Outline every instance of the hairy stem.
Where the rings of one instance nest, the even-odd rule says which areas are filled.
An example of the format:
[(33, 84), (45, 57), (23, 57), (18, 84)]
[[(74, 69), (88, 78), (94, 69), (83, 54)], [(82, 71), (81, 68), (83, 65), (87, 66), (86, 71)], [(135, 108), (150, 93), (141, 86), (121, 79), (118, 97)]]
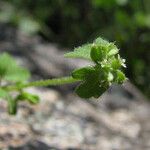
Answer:
[(72, 78), (71, 76), (67, 76), (69, 77), (64, 77), (60, 78), (50, 79), (35, 81), (22, 84), (16, 85), (11, 85), (3, 87), (2, 88), (7, 90), (10, 91), (19, 90), (24, 88), (39, 86), (51, 86), (60, 85), (74, 83), (80, 81), (80, 80)]

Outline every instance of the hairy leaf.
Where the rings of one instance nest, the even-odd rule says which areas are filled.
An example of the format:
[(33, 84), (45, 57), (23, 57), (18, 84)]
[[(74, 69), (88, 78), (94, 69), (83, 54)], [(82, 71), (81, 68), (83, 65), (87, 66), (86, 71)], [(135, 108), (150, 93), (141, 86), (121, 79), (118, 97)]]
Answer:
[(104, 92), (100, 86), (100, 77), (98, 73), (98, 70), (93, 71), (95, 72), (90, 72), (90, 73), (86, 75), (84, 81), (82, 82), (81, 83), (76, 89), (75, 92), (82, 98), (88, 98), (93, 97), (97, 98), (98, 97)]
[(77, 69), (72, 72), (72, 77), (76, 79), (83, 79), (90, 73), (95, 71), (96, 70), (92, 67), (85, 67), (83, 68)]
[(96, 62), (101, 61), (103, 59), (103, 55), (101, 49), (97, 46), (94, 45), (91, 50), (91, 51), (90, 55), (93, 61)]
[(75, 91), (78, 95), (79, 96), (82, 98), (90, 98), (92, 97), (97, 98), (103, 94), (106, 90), (105, 88), (100, 86), (99, 82), (92, 82), (94, 83), (86, 81), (84, 82), (82, 82), (75, 90)]
[(82, 58), (86, 59), (91, 60), (90, 54), (91, 50), (92, 44), (87, 44), (85, 45), (84, 45), (80, 47), (75, 48), (73, 52), (70, 52), (64, 55), (65, 57), (76, 58)]
[(106, 40), (102, 39), (104, 38), (99, 37), (98, 38), (94, 40), (94, 43), (99, 45), (108, 46), (110, 43)]

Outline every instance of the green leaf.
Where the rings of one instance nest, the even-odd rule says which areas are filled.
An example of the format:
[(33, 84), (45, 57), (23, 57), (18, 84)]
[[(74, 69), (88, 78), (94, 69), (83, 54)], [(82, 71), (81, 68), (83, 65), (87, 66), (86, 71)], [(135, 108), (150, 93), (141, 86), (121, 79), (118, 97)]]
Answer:
[(31, 94), (26, 92), (22, 92), (22, 94), (21, 92), (19, 96), (18, 94), (17, 100), (26, 100), (32, 104), (36, 104), (39, 103), (39, 97), (36, 95)]
[(100, 86), (100, 80), (99, 75), (97, 70), (93, 71), (95, 72), (92, 72), (85, 76), (85, 80), (75, 89), (75, 92), (82, 98), (89, 98), (93, 97), (97, 98), (104, 92), (104, 88)]
[(110, 44), (107, 40), (105, 40), (100, 37), (99, 37), (93, 41), (95, 42), (93, 43), (100, 45), (106, 46)]
[(78, 69), (77, 69), (72, 72), (72, 77), (76, 79), (84, 79), (85, 77), (86, 76), (90, 73), (95, 71), (96, 70), (92, 67), (86, 67)]
[(11, 70), (8, 70), (7, 74), (6, 74), (4, 79), (8, 80), (9, 81), (17, 81), (15, 82), (26, 81), (28, 78), (29, 80), (30, 75), (29, 71), (26, 69), (18, 67), (14, 68), (14, 70), (10, 69)]
[(108, 42), (108, 41), (103, 39), (99, 37), (100, 38), (98, 38), (94, 41), (95, 45), (98, 45), (104, 48), (105, 48), (105, 50), (106, 54), (104, 55), (112, 56), (117, 54), (119, 50), (114, 43), (110, 42)]
[(100, 91), (99, 92), (99, 87), (98, 83), (89, 84), (88, 82), (84, 82), (82, 83), (77, 87), (75, 91), (78, 95), (79, 96), (82, 98), (89, 98), (97, 96), (96, 97), (98, 96)]
[(6, 80), (11, 81), (18, 82), (27, 80), (30, 76), (30, 74), (28, 70), (23, 68), (24, 67), (20, 67), (19, 64), (18, 66), (15, 60), (8, 54), (6, 53), (4, 53), (0, 55), (0, 77)]
[(94, 45), (91, 50), (91, 51), (90, 55), (92, 60), (95, 62), (101, 61), (103, 59), (102, 56), (103, 58), (101, 50), (99, 49), (100, 48)]
[(91, 60), (90, 54), (92, 46), (92, 44), (88, 44), (84, 45), (80, 47), (75, 48), (73, 52), (70, 52), (64, 55), (65, 57), (76, 58), (81, 58)]
[(8, 92), (0, 88), (0, 98), (6, 98), (8, 94)]
[(95, 98), (99, 98), (102, 94), (105, 94), (103, 93), (107, 90), (104, 86), (100, 86), (100, 85), (96, 88), (95, 93), (93, 97)]
[[(91, 88), (89, 88), (89, 84), (86, 82), (82, 83), (75, 89), (75, 91), (79, 97), (80, 96), (82, 98), (89, 98), (93, 96), (94, 95), (92, 91), (93, 91), (93, 88), (91, 92)], [(94, 87), (93, 87), (94, 89), (96, 88)]]
[(97, 72), (92, 72), (94, 73), (89, 73), (85, 78), (85, 79), (75, 90), (76, 93), (82, 98), (89, 98), (95, 95), (95, 89), (97, 88), (98, 84), (98, 74), (95, 73)]
[[(90, 44), (86, 44), (82, 46), (75, 48), (73, 52), (70, 52), (64, 55), (65, 57), (76, 58), (82, 58), (86, 59), (91, 60), (91, 55), (91, 50), (93, 46), (93, 44), (96, 46), (100, 46), (102, 49), (107, 47), (111, 44), (109, 42), (105, 40), (100, 37), (98, 38), (94, 41), (94, 42)], [(92, 58), (99, 57), (95, 55), (94, 57), (93, 55), (95, 54), (92, 55), (93, 57)]]
[(107, 47), (99, 45), (98, 46), (94, 45), (91, 50), (90, 57), (91, 55), (91, 59), (95, 62), (99, 62), (98, 61), (100, 62), (104, 60), (105, 58), (106, 60), (107, 52)]
[(1, 78), (5, 76), (7, 73), (9, 67), (10, 69), (10, 65), (12, 68), (12, 65), (17, 65), (15, 63), (9, 55), (5, 53), (4, 53), (0, 55), (0, 74)]
[(86, 82), (84, 82), (80, 84), (75, 90), (75, 91), (79, 97), (80, 96), (82, 98), (91, 98), (92, 97), (97, 98), (103, 94), (106, 90), (105, 88), (101, 87), (100, 86), (98, 82), (92, 83)]

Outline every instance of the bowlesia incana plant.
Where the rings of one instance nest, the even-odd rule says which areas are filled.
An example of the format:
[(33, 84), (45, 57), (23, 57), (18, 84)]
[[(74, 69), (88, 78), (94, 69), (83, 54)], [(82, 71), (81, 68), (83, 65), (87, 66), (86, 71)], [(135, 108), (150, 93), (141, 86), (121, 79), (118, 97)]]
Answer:
[(7, 101), (8, 105), (8, 110), (9, 114), (17, 114), (17, 106), (19, 102), (23, 101), (27, 101), (32, 104), (37, 104), (39, 101), (39, 96), (31, 94), (25, 91), (24, 89), (29, 87), (44, 86), (53, 85), (53, 86), (72, 83), (78, 82), (79, 84), (75, 89), (76, 94), (80, 97), (88, 99), (92, 97), (97, 98), (101, 96), (113, 83), (122, 84), (126, 79), (125, 74), (121, 71), (122, 67), (125, 67), (125, 60), (121, 58), (119, 54), (119, 50), (113, 42), (109, 42), (99, 37), (91, 43), (86, 44), (82, 46), (75, 48), (73, 52), (68, 52), (70, 53), (65, 54), (65, 57), (70, 58), (80, 58), (90, 60), (92, 65), (81, 68), (72, 71), (71, 76), (52, 79), (34, 81), (32, 82), (28, 82), (29, 77), (30, 79), (30, 74), (28, 70), (18, 65), (15, 61), (9, 54), (5, 53), (0, 54), (0, 98)]

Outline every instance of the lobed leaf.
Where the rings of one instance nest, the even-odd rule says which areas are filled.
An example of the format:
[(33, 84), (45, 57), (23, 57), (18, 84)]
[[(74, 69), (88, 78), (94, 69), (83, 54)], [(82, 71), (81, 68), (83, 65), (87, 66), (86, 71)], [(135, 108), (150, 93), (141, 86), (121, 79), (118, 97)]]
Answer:
[(79, 97), (80, 96), (82, 98), (90, 98), (92, 97), (97, 98), (103, 94), (106, 90), (105, 88), (100, 86), (99, 82), (92, 82), (94, 83), (90, 82), (84, 81), (86, 82), (82, 82), (75, 90), (75, 91)]
[(88, 44), (84, 45), (80, 47), (75, 48), (73, 52), (66, 53), (64, 56), (66, 57), (75, 58), (81, 58), (91, 60), (90, 54), (92, 46), (92, 44)]
[(95, 97), (95, 98), (99, 97), (102, 93), (103, 92), (105, 92), (102, 89), (101, 85), (100, 87), (100, 77), (98, 73), (98, 70), (95, 69), (94, 71), (90, 72), (90, 73), (85, 75), (83, 82), (81, 82), (81, 83), (75, 90), (76, 93), (82, 98), (86, 98)]

